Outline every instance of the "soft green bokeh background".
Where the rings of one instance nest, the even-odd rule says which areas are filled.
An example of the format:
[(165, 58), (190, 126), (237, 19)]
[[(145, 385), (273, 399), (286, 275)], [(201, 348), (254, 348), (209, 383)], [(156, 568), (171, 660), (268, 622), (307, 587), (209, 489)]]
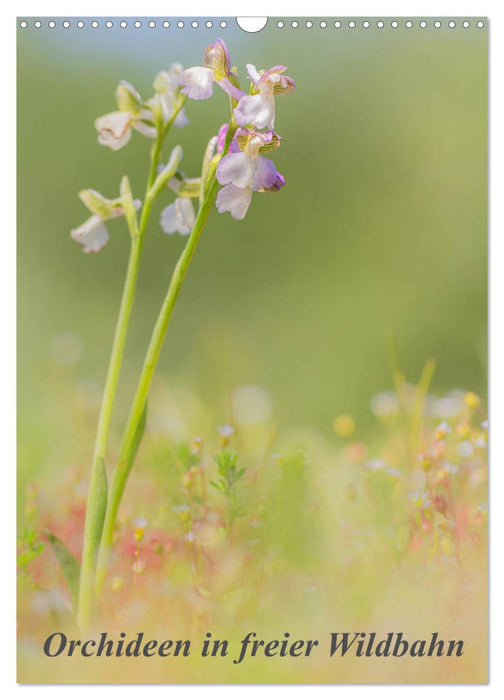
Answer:
[[(256, 196), (245, 222), (234, 222), (229, 215), (212, 214), (181, 295), (159, 367), (172, 383), (194, 387), (224, 422), (229, 388), (244, 383), (261, 384), (272, 392), (280, 425), (309, 425), (328, 432), (336, 413), (351, 412), (364, 432), (372, 426), (368, 397), (390, 385), (382, 329), (395, 328), (407, 374), (416, 379), (427, 356), (437, 359), (436, 389), (459, 386), (485, 394), (486, 346), (486, 28), (429, 29), (276, 29), (272, 24), (256, 35), (246, 34), (231, 20), (227, 29), (106, 29), (48, 28), (19, 30), (18, 111), (19, 430), (27, 474), (52, 464), (40, 446), (51, 435), (51, 455), (79, 435), (80, 426), (70, 423), (63, 400), (59, 406), (60, 424), (49, 426), (53, 338), (66, 331), (79, 335), (84, 353), (67, 382), (104, 379), (129, 246), (123, 220), (110, 223), (111, 242), (99, 255), (85, 256), (68, 234), (87, 217), (76, 193), (86, 186), (115, 197), (122, 174), (129, 173), (136, 197), (142, 195), (148, 164), (148, 142), (136, 132), (127, 148), (116, 153), (98, 146), (92, 120), (114, 108), (113, 93), (119, 78), (131, 81), (147, 98), (156, 72), (178, 59), (186, 66), (199, 64), (206, 44), (222, 35), (242, 77), (248, 61), (265, 68), (283, 62), (298, 85), (294, 94), (278, 97), (276, 129), (284, 139), (274, 158), (288, 185), (278, 195)], [(170, 194), (155, 209), (146, 244), (125, 367), (116, 421), (119, 427), (133, 389), (131, 377), (138, 369), (173, 266), (185, 240), (163, 235), (158, 224), (160, 209), (170, 201)], [(184, 171), (196, 176), (206, 141), (228, 117), (226, 96), (218, 90), (211, 101), (188, 104), (189, 128), (173, 133), (172, 142), (184, 146)]]

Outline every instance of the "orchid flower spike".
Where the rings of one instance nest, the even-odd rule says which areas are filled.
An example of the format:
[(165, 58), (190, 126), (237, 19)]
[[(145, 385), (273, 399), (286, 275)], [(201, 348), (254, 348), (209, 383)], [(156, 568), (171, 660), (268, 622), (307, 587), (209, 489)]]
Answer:
[[(123, 216), (125, 212), (120, 199), (112, 200), (106, 198), (98, 192), (94, 190), (89, 189), (87, 190), (82, 190), (79, 194), (80, 199), (91, 212), (92, 216), (88, 219), (79, 227), (71, 231), (71, 237), (83, 247), (83, 252), (88, 253), (94, 253), (100, 251), (109, 240), (109, 235), (106, 227), (103, 222), (107, 220), (117, 218)], [(140, 200), (134, 200), (135, 209), (139, 209), (141, 205)]]
[[(179, 79), (183, 68), (181, 63), (172, 63), (169, 70), (159, 72), (154, 81), (153, 86), (156, 92), (156, 96), (160, 101), (163, 120), (166, 123), (172, 116), (180, 98), (181, 88)], [(174, 127), (183, 128), (189, 124), (189, 120), (183, 108), (178, 114), (173, 123)]]
[(231, 70), (229, 54), (226, 46), (223, 40), (218, 38), (215, 43), (208, 46), (204, 53), (203, 66), (192, 67), (184, 70), (180, 73), (180, 83), (183, 87), (181, 92), (187, 95), (190, 99), (201, 100), (210, 98), (213, 93), (213, 83), (217, 82), (233, 99), (238, 100), (242, 98), (244, 94), (236, 84), (237, 80)]
[(247, 71), (252, 84), (252, 94), (243, 96), (234, 110), (234, 115), (237, 123), (241, 126), (252, 125), (259, 129), (267, 127), (273, 131), (275, 118), (275, 95), (288, 93), (294, 91), (295, 83), (290, 77), (283, 75), (286, 67), (281, 65), (275, 66), (269, 69), (258, 72), (255, 66), (247, 63)]
[(157, 131), (153, 124), (153, 116), (151, 110), (144, 107), (139, 94), (129, 82), (121, 81), (116, 90), (116, 100), (119, 110), (102, 116), (95, 120), (95, 127), (98, 132), (98, 140), (100, 144), (110, 147), (114, 151), (124, 147), (129, 141), (131, 137), (131, 130), (134, 129), (149, 138), (156, 138)]
[(273, 131), (262, 132), (250, 131), (246, 129), (239, 129), (231, 145), (230, 152), (221, 159), (217, 167), (216, 174), (218, 182), (225, 186), (219, 192), (216, 203), (219, 213), (229, 211), (234, 219), (240, 220), (244, 218), (250, 204), (253, 191), (265, 192), (272, 191), (278, 191), (285, 183), (283, 176), (277, 171), (274, 163), (261, 155), (272, 151), (280, 146), (280, 137)]

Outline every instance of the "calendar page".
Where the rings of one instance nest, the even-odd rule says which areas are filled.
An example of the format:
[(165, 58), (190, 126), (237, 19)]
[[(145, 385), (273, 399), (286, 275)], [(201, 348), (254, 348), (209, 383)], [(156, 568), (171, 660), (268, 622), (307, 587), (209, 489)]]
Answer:
[(22, 683), (107, 683), (478, 684), (487, 682), (487, 61), (488, 19), (476, 17), (272, 17), (252, 28), (234, 17), (40, 17), (17, 18), (18, 254), (18, 680)]

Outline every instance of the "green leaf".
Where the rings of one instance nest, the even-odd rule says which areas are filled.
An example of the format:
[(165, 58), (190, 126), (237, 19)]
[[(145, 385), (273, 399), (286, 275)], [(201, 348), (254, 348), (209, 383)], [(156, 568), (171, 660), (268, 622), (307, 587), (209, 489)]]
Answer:
[(78, 597), (79, 593), (79, 587), (80, 567), (78, 562), (75, 557), (71, 554), (63, 542), (52, 533), (46, 530), (46, 535), (50, 543), (62, 571), (68, 590), (70, 594), (74, 610), (77, 610)]

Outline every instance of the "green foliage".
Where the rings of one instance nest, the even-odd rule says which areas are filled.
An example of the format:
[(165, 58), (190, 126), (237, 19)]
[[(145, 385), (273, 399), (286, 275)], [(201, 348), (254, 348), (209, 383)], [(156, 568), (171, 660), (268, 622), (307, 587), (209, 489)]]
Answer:
[(238, 469), (236, 463), (239, 455), (223, 449), (221, 453), (217, 454), (214, 458), (218, 466), (218, 471), (219, 479), (216, 481), (210, 481), (210, 485), (222, 494), (227, 499), (228, 505), (228, 525), (230, 528), (234, 521), (245, 514), (238, 504), (237, 493), (237, 487), (245, 478), (246, 468)]
[(47, 530), (46, 534), (62, 571), (72, 602), (74, 610), (77, 610), (77, 606), (79, 594), (79, 589), (80, 567), (76, 559), (69, 551), (64, 543), (52, 533)]
[(19, 568), (26, 572), (29, 563), (43, 552), (45, 548), (45, 543), (42, 541), (37, 541), (35, 530), (27, 527), (24, 527), (22, 531), (18, 544), (18, 548), (17, 561)]

